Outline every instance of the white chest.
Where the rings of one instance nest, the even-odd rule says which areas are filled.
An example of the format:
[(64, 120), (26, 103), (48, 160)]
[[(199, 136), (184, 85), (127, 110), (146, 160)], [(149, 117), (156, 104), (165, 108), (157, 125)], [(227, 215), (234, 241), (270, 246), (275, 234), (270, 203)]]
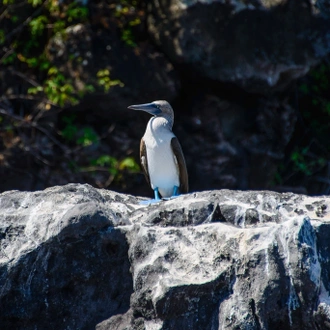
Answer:
[(154, 190), (157, 187), (162, 197), (170, 197), (173, 193), (174, 186), (179, 186), (179, 177), (178, 168), (176, 164), (176, 159), (172, 150), (171, 143), (172, 138), (175, 136), (172, 131), (165, 127), (153, 125), (152, 118), (148, 124), (147, 129), (143, 138), (146, 145), (148, 168), (151, 185)]

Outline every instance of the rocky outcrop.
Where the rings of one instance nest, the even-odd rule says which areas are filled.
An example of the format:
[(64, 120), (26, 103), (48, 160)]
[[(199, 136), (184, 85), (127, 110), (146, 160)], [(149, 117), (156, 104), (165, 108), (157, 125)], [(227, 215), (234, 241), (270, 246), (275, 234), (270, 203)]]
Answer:
[(129, 306), (129, 299), (133, 290), (127, 255), (128, 247), (123, 233), (112, 228), (123, 223), (118, 219), (114, 211), (105, 207), (103, 196), (89, 187), (71, 185), (62, 188), (58, 187), (37, 193), (9, 192), (1, 195), (1, 223), (0, 227), (1, 247), (0, 251), (1, 263), (0, 277), (1, 297), (0, 306), (1, 312), (0, 329), (92, 329), (96, 323), (119, 312), (125, 312)]
[(179, 124), (175, 128), (182, 143), (191, 179), (190, 185), (193, 190), (199, 190), (216, 189), (221, 186), (230, 189), (260, 189), (271, 186), (274, 182), (274, 177), (279, 163), (284, 157), (284, 152), (294, 132), (297, 114), (289, 104), (271, 98), (263, 99), (248, 110), (238, 103), (226, 101), (215, 96), (208, 96), (200, 99), (192, 105), (189, 115), (181, 115)]
[(227, 1), (210, 0), (206, 1), (166, 0), (150, 1), (148, 23), (150, 33), (166, 55), (175, 63), (186, 68), (190, 72), (198, 73), (202, 77), (221, 82), (230, 82), (238, 85), (251, 92), (266, 93), (285, 89), (291, 82), (304, 75), (323, 57), (329, 54), (330, 48), (329, 22), (323, 19), (309, 1)]
[(266, 191), (233, 191), (225, 190), (194, 193), (148, 206), (139, 204), (140, 198), (97, 189), (87, 185), (68, 184), (36, 192), (9, 191), (0, 195), (0, 329), (7, 329), (165, 329), (330, 329), (330, 302), (329, 251), (330, 223), (329, 218), (330, 198), (278, 193)]

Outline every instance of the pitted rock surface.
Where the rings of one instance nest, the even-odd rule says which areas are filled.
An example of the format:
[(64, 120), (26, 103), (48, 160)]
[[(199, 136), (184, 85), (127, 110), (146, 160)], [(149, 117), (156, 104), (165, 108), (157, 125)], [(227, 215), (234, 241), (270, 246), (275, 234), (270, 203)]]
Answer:
[(34, 192), (9, 191), (0, 195), (0, 329), (196, 329), (330, 329), (330, 260), (329, 256), (330, 236), (330, 198), (326, 196), (312, 197), (290, 193), (282, 194), (269, 191), (235, 191), (225, 190), (196, 192), (151, 205), (140, 205), (141, 198), (94, 188), (88, 185), (71, 184)]

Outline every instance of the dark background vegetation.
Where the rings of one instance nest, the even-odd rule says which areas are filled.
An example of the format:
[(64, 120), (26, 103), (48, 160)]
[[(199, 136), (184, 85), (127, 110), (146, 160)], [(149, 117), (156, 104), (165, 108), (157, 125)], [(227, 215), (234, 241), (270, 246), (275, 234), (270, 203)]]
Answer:
[[(140, 140), (149, 116), (126, 109), (129, 104), (149, 102), (158, 99), (166, 99), (173, 105), (176, 116), (174, 130), (180, 140), (186, 156), (192, 191), (208, 189), (266, 189), (314, 194), (328, 194), (330, 187), (330, 165), (329, 128), (330, 108), (329, 77), (330, 69), (328, 57), (318, 60), (310, 71), (281, 90), (262, 94), (249, 91), (234, 83), (214, 81), (206, 78), (199, 72), (194, 72), (183, 63), (174, 62), (155, 44), (148, 31), (148, 2), (135, 0), (97, 1), (82, 2), (46, 0), (3, 0), (0, 5), (0, 191), (13, 190), (36, 190), (55, 185), (73, 182), (89, 183), (94, 186), (132, 194), (151, 195), (140, 169), (138, 151)], [(260, 133), (267, 137), (273, 145), (281, 144), (280, 151), (271, 163), (253, 154), (247, 144)], [(284, 137), (283, 125), (287, 125), (291, 133)], [(255, 143), (259, 145), (264, 142), (258, 138)], [(272, 121), (272, 131), (266, 126)], [(279, 143), (283, 136), (285, 143)]]

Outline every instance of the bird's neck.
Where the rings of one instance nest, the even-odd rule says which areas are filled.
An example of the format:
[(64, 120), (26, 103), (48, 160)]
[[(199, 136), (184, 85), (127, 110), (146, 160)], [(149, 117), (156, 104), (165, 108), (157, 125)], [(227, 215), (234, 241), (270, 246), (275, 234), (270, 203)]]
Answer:
[(158, 117), (152, 117), (149, 121), (147, 127), (149, 129), (153, 131), (157, 131), (164, 130), (172, 131), (173, 123), (173, 119), (165, 116), (162, 116)]

